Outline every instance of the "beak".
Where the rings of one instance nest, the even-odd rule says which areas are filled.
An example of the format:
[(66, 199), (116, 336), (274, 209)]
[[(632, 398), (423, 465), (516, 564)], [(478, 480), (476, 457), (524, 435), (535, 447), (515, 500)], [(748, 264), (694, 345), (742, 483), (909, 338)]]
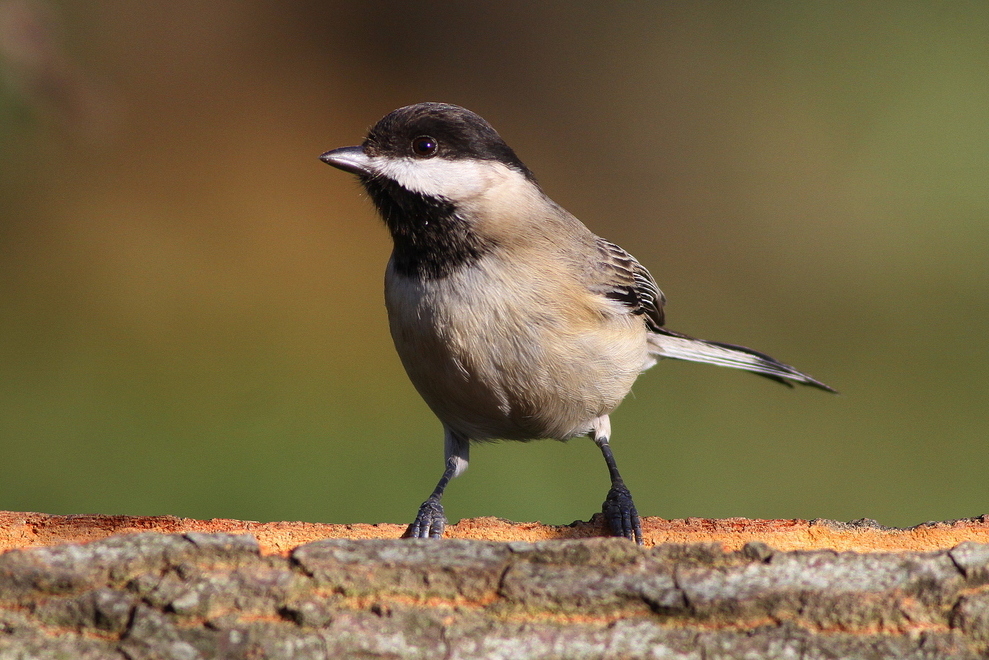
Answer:
[(339, 169), (355, 174), (368, 174), (371, 170), (369, 157), (364, 152), (363, 147), (359, 146), (353, 146), (335, 149), (322, 154), (319, 158), (324, 162)]

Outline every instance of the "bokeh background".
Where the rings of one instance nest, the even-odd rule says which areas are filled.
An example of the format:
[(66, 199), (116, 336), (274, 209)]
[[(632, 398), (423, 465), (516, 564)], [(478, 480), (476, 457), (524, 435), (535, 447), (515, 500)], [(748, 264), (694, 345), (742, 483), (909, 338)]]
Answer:
[[(711, 367), (666, 361), (643, 376), (613, 419), (616, 455), (644, 515), (869, 518), (896, 526), (989, 513), (986, 455), (989, 423), (989, 5), (981, 2), (655, 2), (651, 3), (194, 0), (0, 0), (0, 509), (64, 513), (117, 513), (339, 522), (408, 522), (442, 470), (441, 428), (407, 381), (388, 337), (381, 288), (390, 239), (354, 180), (316, 160), (323, 150), (358, 143), (369, 125), (395, 107), (427, 99), (463, 104), (490, 120), (538, 176), (545, 190), (597, 232), (624, 246), (650, 268), (669, 298), (669, 327), (698, 336), (756, 347), (808, 371), (843, 392), (839, 397)], [(565, 524), (598, 511), (608, 486), (606, 469), (594, 444), (580, 438), (569, 443), (492, 444), (475, 448), (470, 469), (448, 489), (449, 518), (483, 515)]]

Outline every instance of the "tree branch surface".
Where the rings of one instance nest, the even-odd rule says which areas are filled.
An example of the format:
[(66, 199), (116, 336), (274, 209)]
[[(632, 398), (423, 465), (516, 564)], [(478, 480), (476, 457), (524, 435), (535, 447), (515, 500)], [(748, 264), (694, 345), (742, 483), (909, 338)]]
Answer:
[(600, 520), (560, 527), (480, 518), (452, 525), (443, 541), (399, 539), (405, 526), (186, 520), (172, 517), (72, 516), (0, 512), (0, 618), (0, 658), (150, 659), (249, 658), (698, 658), (986, 658), (989, 654), (989, 523), (988, 517), (894, 529), (871, 522), (644, 519), (647, 544), (643, 549), (621, 539), (603, 538)]

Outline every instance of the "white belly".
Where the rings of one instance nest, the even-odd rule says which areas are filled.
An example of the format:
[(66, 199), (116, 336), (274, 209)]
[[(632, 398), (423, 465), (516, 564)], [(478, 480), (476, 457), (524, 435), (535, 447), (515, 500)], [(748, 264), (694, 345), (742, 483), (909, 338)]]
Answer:
[[(646, 330), (641, 317), (616, 312), (614, 308), (559, 273), (540, 274), (540, 280), (519, 281), (517, 272), (509, 279), (502, 264), (494, 257), (442, 279), (421, 283), (395, 274), (390, 265), (386, 274), (386, 301), (392, 335), (399, 355), (414, 386), (443, 423), (472, 439), (565, 439), (589, 432), (593, 418), (609, 413), (621, 402), (639, 373), (653, 363), (647, 352)], [(573, 295), (560, 295), (562, 287)], [(561, 306), (560, 299), (571, 301)]]

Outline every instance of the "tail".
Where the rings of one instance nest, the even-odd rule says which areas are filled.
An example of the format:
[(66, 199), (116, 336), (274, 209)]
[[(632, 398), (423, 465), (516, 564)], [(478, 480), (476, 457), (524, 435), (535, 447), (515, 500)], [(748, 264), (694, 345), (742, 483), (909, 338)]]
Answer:
[(811, 386), (831, 392), (838, 393), (834, 389), (806, 374), (767, 355), (742, 346), (704, 340), (694, 338), (662, 328), (650, 331), (649, 341), (651, 353), (657, 357), (704, 363), (749, 371), (792, 387), (794, 383)]

